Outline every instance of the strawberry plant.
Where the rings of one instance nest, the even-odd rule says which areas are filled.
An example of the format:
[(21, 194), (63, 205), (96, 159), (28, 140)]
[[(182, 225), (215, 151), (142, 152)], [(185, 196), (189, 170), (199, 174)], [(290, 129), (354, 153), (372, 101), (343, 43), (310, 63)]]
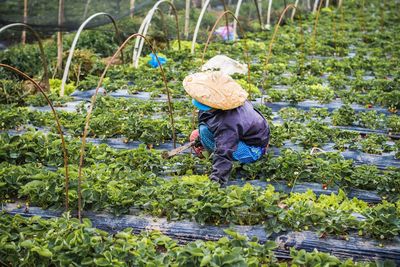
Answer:
[(27, 108), (19, 107), (15, 107), (14, 105), (8, 106), (10, 105), (0, 105), (0, 129), (13, 129), (27, 123), (28, 117), (27, 119), (27, 114), (26, 114), (28, 110)]
[[(264, 264), (271, 266), (284, 266), (291, 265), (314, 266), (316, 262), (337, 266), (341, 261), (337, 258), (326, 253), (298, 251), (292, 248), (290, 252), (292, 259), (284, 262), (279, 262), (273, 250), (277, 248), (277, 244), (271, 241), (261, 244), (255, 239), (250, 239), (232, 230), (224, 230), (227, 236), (221, 238), (217, 241), (194, 241), (183, 245), (172, 239), (158, 232), (143, 232), (139, 234), (133, 234), (129, 228), (112, 235), (99, 229), (94, 228), (89, 220), (85, 219), (82, 224), (65, 213), (61, 218), (45, 220), (38, 217), (26, 218), (19, 216), (2, 215), (0, 219), (0, 232), (1, 242), (0, 253), (3, 263), (14, 265), (32, 264), (39, 265), (94, 265), (107, 266), (111, 265), (126, 266), (170, 265), (179, 266), (256, 266)], [(350, 259), (346, 261), (346, 266), (363, 266), (355, 263)], [(371, 266), (365, 262), (365, 266)]]
[(389, 132), (396, 133), (400, 133), (400, 116), (394, 115), (392, 115), (387, 117), (387, 128), (391, 131)]
[(379, 114), (375, 111), (369, 111), (367, 112), (361, 112), (357, 114), (359, 120), (359, 124), (362, 128), (363, 127), (371, 129), (380, 129), (384, 128), (384, 123), (386, 116), (383, 114)]
[(395, 205), (391, 203), (384, 202), (376, 206), (368, 209), (365, 213), (366, 219), (363, 223), (363, 229), (365, 229), (365, 233), (368, 233), (375, 237), (379, 239), (386, 239), (390, 237), (398, 236), (400, 232), (400, 216), (399, 209)]
[(372, 134), (367, 136), (367, 137), (360, 141), (361, 146), (361, 150), (364, 152), (374, 154), (381, 154), (385, 152), (393, 151), (393, 147), (387, 144), (387, 139), (384, 135), (380, 135)]
[(0, 79), (0, 104), (6, 104), (17, 103), (21, 104), (24, 103), (24, 97), (33, 92), (29, 92), (31, 91), (25, 89), (22, 82), (12, 80), (4, 79)]
[(346, 180), (352, 184), (357, 187), (361, 187), (367, 189), (375, 189), (378, 184), (380, 184), (381, 176), (379, 175), (379, 171), (376, 166), (365, 165), (355, 166), (353, 173), (349, 177), (345, 177)]
[(349, 126), (353, 125), (356, 120), (356, 115), (354, 110), (348, 105), (343, 105), (343, 106), (333, 112), (332, 117), (332, 121), (333, 125)]

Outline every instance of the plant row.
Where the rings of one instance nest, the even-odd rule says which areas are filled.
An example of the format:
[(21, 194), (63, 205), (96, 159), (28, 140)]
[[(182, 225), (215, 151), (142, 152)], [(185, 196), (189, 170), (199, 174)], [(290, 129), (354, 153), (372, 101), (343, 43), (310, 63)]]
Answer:
[(285, 261), (279, 261), (273, 251), (278, 245), (271, 241), (261, 245), (255, 238), (250, 239), (232, 230), (226, 230), (227, 237), (223, 237), (217, 241), (197, 241), (182, 245), (175, 240), (157, 232), (143, 232), (139, 234), (133, 234), (131, 229), (126, 229), (113, 235), (93, 227), (90, 221), (85, 219), (82, 225), (78, 220), (70, 218), (67, 214), (60, 218), (45, 220), (38, 217), (27, 218), (3, 214), (0, 218), (0, 249), (1, 263), (5, 265), (18, 266), (64, 266), (68, 265), (85, 266), (259, 266), (263, 265), (274, 266), (312, 266), (321, 265), (354, 267), (358, 266), (375, 267), (380, 263), (364, 262), (355, 262), (350, 259), (344, 260), (339, 259), (334, 256), (316, 251), (310, 252), (292, 249), (290, 251), (290, 259)]
[[(271, 131), (271, 146), (281, 147), (289, 141), (293, 144), (308, 149), (315, 147), (321, 147), (332, 142), (335, 149), (342, 151), (347, 149), (354, 150), (360, 150), (365, 153), (376, 154), (388, 153), (393, 151), (400, 156), (399, 141), (394, 141), (388, 136), (379, 134), (361, 135), (357, 132), (331, 128), (327, 120), (328, 113), (323, 109), (314, 109), (307, 116), (304, 112), (291, 108), (280, 111), (280, 115), (284, 120), (283, 124), (270, 121)], [(125, 141), (140, 141), (148, 145), (158, 144), (172, 140), (172, 130), (168, 115), (166, 103), (150, 104), (153, 102), (128, 99), (117, 99), (110, 97), (99, 97), (98, 101), (91, 119), (88, 135), (92, 137), (108, 138), (113, 137), (123, 137)], [(36, 127), (50, 127), (51, 131), (56, 131), (53, 115), (48, 112), (41, 112), (22, 107), (16, 107), (12, 105), (3, 105), (0, 114), (1, 122), (0, 129), (15, 129), (21, 126), (32, 125)], [(188, 135), (196, 126), (196, 114), (190, 115), (193, 110), (188, 101), (176, 101), (174, 105), (175, 128), (179, 141), (185, 142)], [(82, 104), (77, 108), (77, 112), (58, 112), (61, 123), (68, 134), (75, 136), (82, 135), (86, 114), (86, 107)], [(346, 106), (332, 113), (332, 123), (336, 125), (348, 125), (357, 117), (352, 109)], [(374, 113), (359, 113), (359, 117), (370, 126), (377, 126), (370, 117), (375, 115), (375, 123), (380, 123), (380, 119), (385, 118)], [(398, 116), (394, 115), (387, 118), (387, 125), (397, 130), (399, 122)], [(255, 105), (269, 121), (273, 115), (270, 109), (262, 105)]]
[[(287, 181), (289, 185), (293, 185), (297, 182), (317, 182), (327, 186), (338, 185), (342, 188), (349, 187), (370, 190), (376, 190), (384, 197), (396, 200), (400, 192), (400, 178), (398, 168), (389, 168), (382, 172), (374, 165), (355, 165), (352, 160), (345, 160), (340, 154), (330, 152), (311, 155), (307, 152), (297, 152), (288, 148), (279, 155), (275, 157), (272, 152), (267, 153), (262, 159), (254, 163), (242, 166), (235, 162), (232, 174), (232, 179), (239, 177), (248, 179), (279, 180)], [(169, 160), (162, 159), (160, 151), (146, 149), (143, 145), (137, 149), (123, 150), (114, 149), (104, 144), (94, 145), (90, 143), (86, 145), (84, 166), (88, 166), (103, 163), (113, 166), (118, 166), (123, 169), (139, 169), (145, 172), (150, 171), (158, 175), (208, 174), (211, 169), (211, 164), (208, 158), (200, 159), (189, 154), (179, 155)], [(19, 165), (27, 163), (39, 163), (49, 166), (63, 166), (63, 156), (61, 148), (61, 143), (58, 136), (54, 134), (44, 134), (40, 132), (28, 132), (22, 135), (12, 136), (5, 133), (0, 135), (0, 162), (7, 162)], [(79, 162), (80, 140), (71, 138), (66, 141), (70, 164), (74, 165)]]
[[(336, 94), (348, 103), (357, 102), (364, 104), (378, 104), (394, 109), (399, 108), (399, 94), (394, 89), (398, 87), (398, 79), (390, 78), (398, 76), (398, 65), (399, 61), (397, 45), (393, 37), (398, 30), (396, 23), (385, 23), (385, 31), (376, 31), (371, 25), (382, 22), (378, 19), (370, 21), (368, 26), (360, 33), (360, 25), (354, 22), (354, 13), (358, 13), (358, 7), (349, 5), (343, 15), (339, 11), (323, 10), (318, 26), (318, 34), (315, 40), (311, 33), (314, 23), (314, 16), (305, 17), (303, 28), (307, 36), (301, 36), (299, 25), (289, 24), (281, 27), (279, 35), (273, 48), (274, 54), (266, 70), (264, 66), (268, 44), (272, 35), (260, 32), (249, 34), (250, 40), (241, 40), (231, 45), (220, 43), (212, 43), (206, 56), (208, 58), (216, 54), (227, 53), (232, 57), (244, 61), (243, 48), (247, 47), (251, 56), (250, 61), (255, 61), (251, 68), (253, 85), (267, 89), (274, 84), (286, 84), (291, 85), (289, 94), (284, 96), (279, 92), (269, 92), (277, 99), (297, 102), (309, 98), (316, 98), (323, 102), (331, 101)], [(99, 38), (111, 39), (106, 32), (103, 37), (101, 32), (89, 31), (84, 34), (80, 44), (83, 49), (76, 51), (69, 79), (80, 89), (91, 89), (97, 86), (98, 78), (105, 64), (97, 53), (109, 54), (113, 49), (109, 47), (103, 47), (90, 50), (92, 42), (97, 47)], [(135, 69), (129, 65), (112, 66), (104, 82), (107, 92), (123, 88), (133, 93), (140, 91), (151, 92), (154, 97), (165, 92), (159, 70), (153, 69), (146, 65), (147, 57), (141, 61), (141, 68)], [(201, 61), (185, 51), (176, 51), (176, 41), (169, 51), (163, 51), (169, 60), (165, 66), (169, 86), (175, 96), (180, 97), (184, 92), (180, 82), (186, 75), (201, 66)], [(29, 62), (22, 62), (22, 58), (39, 58), (29, 54), (36, 50), (31, 46), (27, 46), (28, 55), (24, 55), (24, 48), (13, 48), (2, 53), (3, 62), (18, 66), (30, 73), (35, 74), (40, 63), (35, 62), (33, 69)], [(356, 50), (356, 56), (340, 59), (315, 59), (309, 60), (303, 55), (313, 53), (331, 55), (347, 51), (352, 44)], [(397, 14), (388, 10), (387, 21), (397, 22)], [(322, 74), (329, 75), (329, 87), (323, 84)], [(377, 79), (364, 81), (362, 75), (375, 75)], [(288, 64), (288, 60), (298, 59), (294, 65)], [(54, 92), (59, 91), (59, 85), (54, 84)], [(332, 31), (332, 23), (337, 24), (336, 31)], [(265, 84), (265, 70), (269, 74)], [(189, 48), (190, 44), (184, 43), (183, 48)], [(370, 12), (375, 12), (371, 6), (367, 6)], [(352, 81), (347, 75), (351, 75), (356, 78)], [(352, 90), (344, 90), (348, 84)], [(197, 50), (201, 50), (204, 46), (200, 45)], [(288, 72), (293, 75), (281, 75)], [(13, 90), (4, 90), (5, 94)]]
[[(348, 199), (342, 190), (337, 194), (316, 196), (311, 190), (305, 193), (293, 193), (288, 195), (276, 192), (271, 185), (264, 189), (247, 184), (243, 187), (231, 186), (224, 188), (209, 180), (207, 176), (189, 176), (168, 180), (158, 177), (152, 173), (144, 173), (119, 166), (112, 166), (105, 164), (98, 164), (83, 169), (82, 184), (82, 198), (84, 210), (107, 211), (118, 215), (133, 212), (145, 213), (158, 217), (165, 217), (169, 220), (178, 220), (187, 219), (203, 224), (228, 224), (249, 225), (262, 224), (268, 234), (277, 233), (287, 230), (314, 230), (324, 235), (328, 234), (345, 236), (351, 232), (380, 239), (389, 239), (398, 235), (400, 231), (400, 202), (391, 203), (386, 201), (372, 206), (365, 202), (357, 199)], [(10, 197), (17, 195), (32, 205), (48, 208), (62, 208), (65, 199), (64, 188), (64, 172), (62, 168), (55, 172), (32, 165), (17, 167), (2, 163), (2, 187)], [(76, 208), (77, 198), (77, 168), (70, 169), (69, 200), (71, 208)], [(362, 221), (353, 213), (358, 213), (365, 217)]]
[(343, 106), (333, 111), (331, 115), (326, 108), (312, 108), (309, 110), (304, 110), (291, 107), (283, 108), (278, 111), (278, 116), (285, 121), (308, 122), (313, 120), (322, 121), (329, 121), (336, 126), (347, 126), (358, 127), (368, 129), (387, 131), (388, 133), (395, 134), (400, 133), (400, 116), (396, 115), (387, 115), (379, 113), (374, 110), (357, 112), (349, 105), (343, 105)]

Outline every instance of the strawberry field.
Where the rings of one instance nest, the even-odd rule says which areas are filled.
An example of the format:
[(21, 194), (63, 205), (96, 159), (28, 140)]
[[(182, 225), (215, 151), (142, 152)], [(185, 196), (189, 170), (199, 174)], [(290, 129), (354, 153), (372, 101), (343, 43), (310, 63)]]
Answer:
[[(40, 45), (35, 41), (25, 44), (11, 43), (0, 54), (0, 266), (400, 266), (400, 4), (397, 0), (377, 1), (346, 1), (311, 1), (310, 10), (305, 1), (275, 1), (272, 5), (272, 24), (259, 26), (258, 20), (266, 20), (268, 3), (262, 3), (258, 18), (253, 3), (244, 3), (238, 18), (234, 14), (237, 3), (224, 4), (228, 11), (217, 5), (205, 13), (196, 42), (191, 41), (201, 8), (190, 9), (189, 36), (178, 30), (184, 28), (184, 1), (160, 8), (161, 18), (155, 17), (147, 33), (138, 34), (148, 11), (116, 21), (121, 34), (117, 37), (111, 24), (83, 30), (74, 50), (75, 33), (64, 33), (61, 69), (57, 67), (57, 47), (55, 34), (47, 36)], [(271, 129), (270, 145), (265, 155), (254, 163), (244, 165), (235, 162), (228, 185), (222, 188), (208, 178), (212, 168), (212, 154), (199, 158), (190, 150), (167, 160), (162, 153), (187, 143), (192, 130), (197, 128), (197, 112), (181, 84), (185, 77), (202, 69), (203, 64), (216, 55), (225, 55), (244, 64), (247, 71), (231, 75), (248, 93), (253, 104), (267, 119)], [(216, 28), (236, 20), (238, 25), (236, 39), (225, 40), (215, 33)], [(157, 53), (157, 67), (150, 66), (151, 52)], [(145, 43), (136, 63), (139, 40)], [(0, 3), (0, 12), (13, 6)], [(177, 8), (177, 29), (174, 18), (175, 4)], [(167, 59), (162, 66), (158, 57)]]

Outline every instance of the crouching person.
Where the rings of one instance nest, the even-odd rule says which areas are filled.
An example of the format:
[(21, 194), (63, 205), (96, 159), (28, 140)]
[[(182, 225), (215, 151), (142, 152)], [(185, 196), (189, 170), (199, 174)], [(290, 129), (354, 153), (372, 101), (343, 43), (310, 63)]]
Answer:
[(219, 72), (204, 72), (187, 76), (183, 81), (183, 85), (187, 93), (193, 98), (192, 102), (195, 107), (199, 109), (198, 119), (199, 123), (199, 128), (191, 133), (190, 140), (193, 141), (199, 138), (201, 145), (194, 148), (196, 154), (200, 155), (204, 149), (212, 153), (212, 160), (213, 165), (210, 179), (220, 184), (225, 187), (232, 169), (233, 161), (238, 161), (244, 164), (255, 162), (261, 158), (265, 153), (269, 143), (270, 128), (266, 120), (253, 106), (250, 101), (247, 101), (248, 93), (237, 83), (229, 76)]

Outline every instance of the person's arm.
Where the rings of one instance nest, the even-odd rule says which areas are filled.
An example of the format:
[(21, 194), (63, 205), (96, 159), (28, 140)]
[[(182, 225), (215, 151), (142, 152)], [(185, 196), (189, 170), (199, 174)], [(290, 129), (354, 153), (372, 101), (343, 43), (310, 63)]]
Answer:
[(228, 181), (232, 167), (233, 163), (233, 154), (237, 147), (239, 140), (237, 129), (231, 126), (220, 127), (214, 132), (215, 146), (215, 150), (213, 156), (213, 165), (211, 174), (210, 179), (220, 183), (224, 184)]

